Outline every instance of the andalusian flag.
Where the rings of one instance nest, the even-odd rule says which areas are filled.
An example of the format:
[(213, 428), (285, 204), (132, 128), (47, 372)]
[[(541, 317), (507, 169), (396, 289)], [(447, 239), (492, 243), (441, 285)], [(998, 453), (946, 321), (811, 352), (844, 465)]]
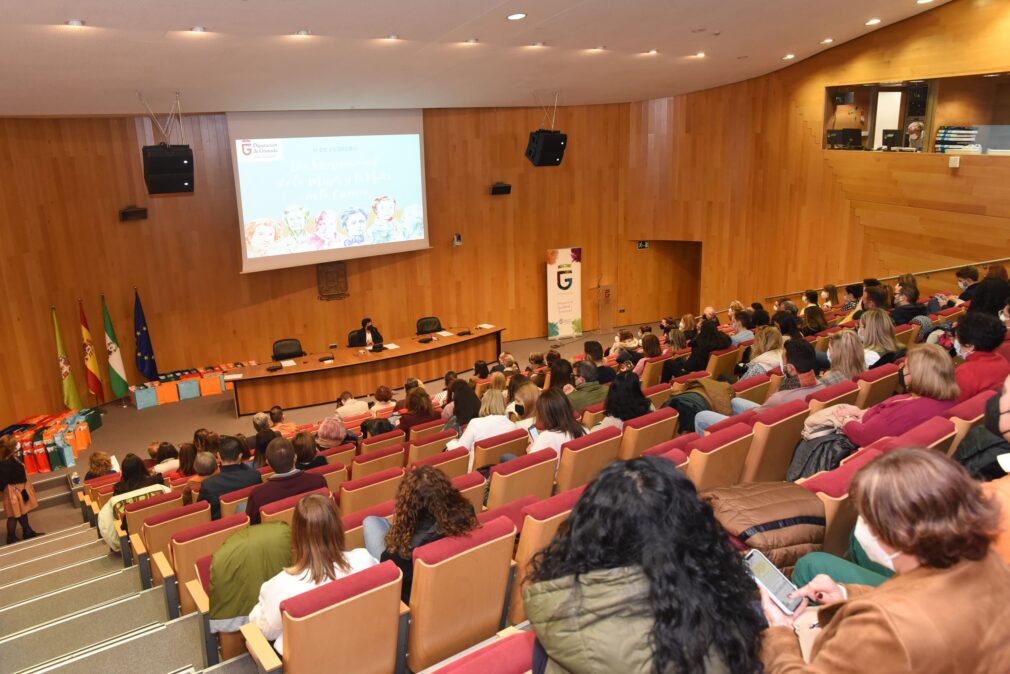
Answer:
[(109, 377), (109, 383), (111, 391), (116, 398), (124, 398), (128, 393), (129, 387), (126, 378), (126, 374), (118, 341), (106, 303), (105, 296), (102, 294), (102, 302), (106, 348), (108, 357)]
[(79, 299), (79, 307), (83, 349), (86, 372), (87, 387), (89, 392), (94, 395), (100, 404), (105, 402), (104, 393), (98, 360), (84, 310), (83, 301)]
[(52, 307), (52, 315), (55, 333), (59, 364), (62, 382), (63, 398), (65, 405), (68, 409), (74, 410), (82, 408), (82, 404), (71, 369), (70, 363), (67, 357), (62, 338), (55, 307)]

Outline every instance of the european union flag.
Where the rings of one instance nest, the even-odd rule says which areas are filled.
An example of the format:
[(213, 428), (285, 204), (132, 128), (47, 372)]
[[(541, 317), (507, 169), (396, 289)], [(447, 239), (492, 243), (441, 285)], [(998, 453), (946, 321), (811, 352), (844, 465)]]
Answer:
[(136, 346), (136, 364), (137, 368), (147, 381), (154, 381), (158, 379), (158, 372), (152, 343), (138, 291), (135, 290), (134, 323)]

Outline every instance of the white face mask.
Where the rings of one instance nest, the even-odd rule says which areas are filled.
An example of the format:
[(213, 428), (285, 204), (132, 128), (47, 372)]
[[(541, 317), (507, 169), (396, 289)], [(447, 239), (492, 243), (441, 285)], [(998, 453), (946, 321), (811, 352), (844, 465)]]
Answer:
[(959, 280), (958, 283), (959, 288), (963, 290), (967, 288), (968, 286), (967, 282), (963, 280)]
[(955, 352), (958, 357), (964, 358), (965, 356), (963, 352), (962, 345), (956, 337), (954, 341), (954, 346)]
[(1008, 319), (1007, 315), (1004, 310), (1001, 310), (998, 315), (1000, 321), (1004, 323), (1007, 323)]
[(829, 296), (827, 292), (826, 291), (822, 291), (821, 296), (822, 299), (827, 300)]
[(898, 551), (890, 555), (884, 551), (878, 539), (871, 533), (862, 516), (858, 516), (854, 531), (854, 536), (870, 560), (892, 571), (896, 570), (892, 561), (902, 553)]

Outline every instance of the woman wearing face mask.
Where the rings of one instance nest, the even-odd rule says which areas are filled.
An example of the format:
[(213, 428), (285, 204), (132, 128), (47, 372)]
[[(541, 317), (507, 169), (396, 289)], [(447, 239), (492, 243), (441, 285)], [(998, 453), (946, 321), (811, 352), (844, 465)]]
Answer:
[[(1003, 619), (1010, 597), (1010, 569), (990, 546), (1000, 530), (1000, 509), (962, 469), (940, 453), (918, 448), (891, 451), (868, 464), (855, 476), (849, 493), (858, 513), (854, 535), (869, 558), (895, 574), (876, 589), (862, 585), (841, 585), (821, 574), (792, 594), (805, 599), (793, 615), (786, 615), (762, 592), (762, 606), (770, 627), (765, 633), (762, 657), (767, 674), (817, 672), (839, 674), (873, 672), (928, 674), (945, 672), (982, 673), (1010, 671), (1010, 630)], [(821, 629), (814, 643), (808, 662), (804, 662), (793, 623), (811, 600), (821, 605), (817, 618)]]
[(984, 391), (997, 391), (1010, 373), (1010, 363), (993, 351), (1003, 343), (1007, 330), (996, 316), (980, 312), (969, 312), (958, 321), (954, 346), (957, 355), (964, 359), (964, 363), (955, 369), (955, 376), (960, 392), (958, 402), (967, 400)]
[(898, 356), (900, 348), (895, 336), (894, 324), (890, 317), (882, 309), (870, 309), (861, 315), (859, 321), (858, 335), (864, 346), (864, 355), (867, 368), (872, 368), (895, 360)]

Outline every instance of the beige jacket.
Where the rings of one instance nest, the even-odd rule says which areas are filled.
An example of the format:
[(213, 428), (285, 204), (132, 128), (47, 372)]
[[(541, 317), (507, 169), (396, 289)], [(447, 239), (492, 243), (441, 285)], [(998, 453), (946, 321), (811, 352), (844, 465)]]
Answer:
[(817, 615), (823, 630), (813, 645), (810, 663), (804, 663), (796, 635), (787, 627), (773, 627), (765, 632), (762, 656), (767, 674), (864, 674), (876, 672), (891, 674), (993, 674), (1010, 672), (1010, 568), (993, 550), (978, 562), (963, 561), (948, 569), (921, 568), (895, 576), (876, 589), (855, 585), (846, 586), (848, 601), (822, 608)]

